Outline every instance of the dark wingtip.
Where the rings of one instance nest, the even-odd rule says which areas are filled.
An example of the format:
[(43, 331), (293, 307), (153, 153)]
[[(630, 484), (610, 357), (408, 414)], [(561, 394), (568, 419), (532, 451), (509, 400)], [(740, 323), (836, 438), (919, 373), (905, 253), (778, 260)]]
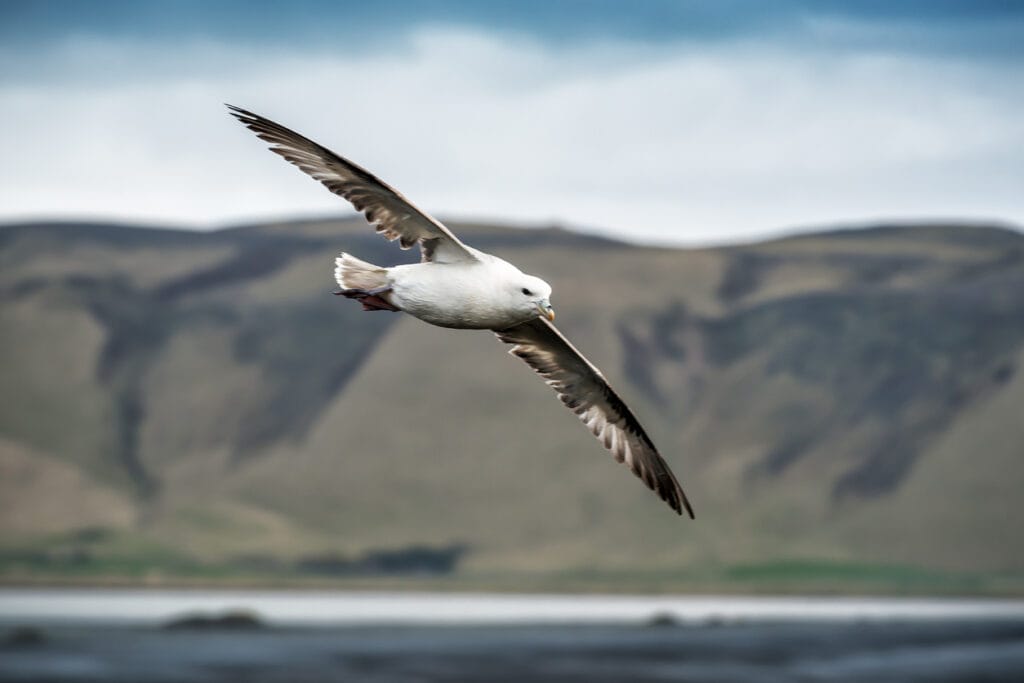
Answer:
[(245, 109), (228, 103), (223, 103), (228, 109), (230, 114), (243, 123), (248, 124), (258, 120), (259, 116)]
[[(680, 488), (679, 492), (682, 505), (684, 507), (687, 514), (691, 520), (694, 520), (695, 518), (694, 512), (689, 501)], [(682, 516), (683, 512), (678, 506), (676, 509), (679, 515)]]
[(680, 486), (672, 490), (666, 490), (662, 497), (668, 504), (679, 516), (683, 516), (685, 508), (686, 515), (692, 520), (695, 519), (694, 512), (690, 503)]

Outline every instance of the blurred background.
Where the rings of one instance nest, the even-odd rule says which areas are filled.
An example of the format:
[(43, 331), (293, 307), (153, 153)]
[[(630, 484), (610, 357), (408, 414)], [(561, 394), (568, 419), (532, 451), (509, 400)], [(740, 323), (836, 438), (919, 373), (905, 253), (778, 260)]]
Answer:
[[(1020, 494), (1024, 487), (1024, 155), (1024, 5), (1002, 2), (402, 2), (4, 2), (0, 2), (0, 534), (0, 618), (16, 623), (65, 603), (53, 586), (700, 595), (854, 595), (1012, 599), (1024, 592)], [(560, 328), (601, 368), (640, 417), (693, 500), (697, 521), (680, 520), (600, 448), (527, 369), (487, 333), (454, 333), (331, 298), (333, 257), (341, 250), (388, 265), (419, 258), (383, 241), (343, 202), (276, 158), (226, 113), (223, 103), (239, 105), (285, 124), (369, 168), (474, 244), (552, 282)], [(1005, 640), (1015, 676), (1024, 670), (1020, 627)]]

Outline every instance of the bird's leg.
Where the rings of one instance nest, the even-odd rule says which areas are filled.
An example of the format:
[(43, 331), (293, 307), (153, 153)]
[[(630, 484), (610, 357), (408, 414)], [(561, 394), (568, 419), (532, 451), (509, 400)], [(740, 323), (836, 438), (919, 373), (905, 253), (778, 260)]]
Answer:
[(360, 289), (343, 289), (334, 292), (334, 295), (340, 295), (352, 299), (358, 300), (362, 305), (364, 311), (385, 310), (396, 312), (400, 310), (392, 304), (385, 298), (382, 295), (391, 291), (391, 286), (386, 286), (368, 290)]

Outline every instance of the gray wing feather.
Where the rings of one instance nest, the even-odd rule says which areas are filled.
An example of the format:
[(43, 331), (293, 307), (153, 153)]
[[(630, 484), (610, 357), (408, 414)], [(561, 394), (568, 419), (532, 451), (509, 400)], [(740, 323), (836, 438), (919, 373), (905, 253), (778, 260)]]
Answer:
[(625, 463), (640, 479), (681, 516), (684, 507), (690, 518), (695, 517), (692, 508), (675, 476), (631, 411), (611, 387), (598, 369), (594, 366), (546, 319), (537, 318), (525, 323), (495, 332), (500, 340), (513, 346), (510, 353), (522, 359), (554, 389), (562, 403), (577, 415), (617, 461)]
[(228, 104), (231, 114), (263, 140), (271, 144), (270, 149), (321, 183), (332, 192), (346, 199), (359, 211), (389, 240), (397, 240), (404, 250), (420, 243), (423, 261), (451, 262), (476, 260), (474, 253), (437, 220), (417, 208), (395, 189), (361, 167), (301, 135), (264, 117)]

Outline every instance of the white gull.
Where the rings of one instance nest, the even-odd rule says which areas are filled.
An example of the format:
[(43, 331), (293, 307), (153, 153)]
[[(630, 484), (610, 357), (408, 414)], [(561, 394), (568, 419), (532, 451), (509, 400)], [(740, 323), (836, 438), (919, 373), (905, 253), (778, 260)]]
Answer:
[(338, 294), (360, 301), (365, 310), (402, 311), (433, 325), (456, 329), (492, 329), (501, 341), (512, 345), (511, 351), (534, 369), (609, 451), (680, 515), (684, 508), (692, 519), (693, 510), (676, 478), (637, 419), (600, 372), (553, 326), (554, 313), (550, 303), (551, 287), (541, 279), (522, 272), (512, 264), (464, 244), (440, 222), (414, 206), (397, 191), (361, 167), (281, 125), (243, 109), (228, 105), (232, 115), (270, 145), (270, 149), (351, 203), (389, 240), (397, 240), (404, 249), (420, 245), (422, 263), (389, 267), (375, 266), (343, 252), (336, 260), (335, 277), (341, 289)]

